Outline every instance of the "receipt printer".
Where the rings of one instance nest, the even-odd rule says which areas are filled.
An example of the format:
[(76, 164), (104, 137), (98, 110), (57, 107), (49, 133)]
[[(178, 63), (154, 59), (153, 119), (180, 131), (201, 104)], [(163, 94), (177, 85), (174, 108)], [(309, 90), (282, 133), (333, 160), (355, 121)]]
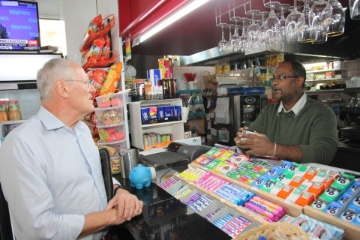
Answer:
[(142, 154), (140, 151), (140, 162), (147, 166), (152, 166), (156, 169), (160, 166), (165, 166), (173, 168), (177, 165), (184, 165), (186, 170), (188, 164), (190, 163), (204, 153), (210, 150), (212, 147), (204, 146), (198, 146), (185, 144), (183, 143), (174, 142), (169, 145), (165, 151), (163, 151), (151, 154)]
[(167, 149), (172, 152), (180, 154), (187, 157), (189, 160), (190, 163), (204, 153), (210, 150), (212, 148), (208, 146), (191, 145), (185, 144), (184, 143), (172, 142), (173, 143), (169, 144)]

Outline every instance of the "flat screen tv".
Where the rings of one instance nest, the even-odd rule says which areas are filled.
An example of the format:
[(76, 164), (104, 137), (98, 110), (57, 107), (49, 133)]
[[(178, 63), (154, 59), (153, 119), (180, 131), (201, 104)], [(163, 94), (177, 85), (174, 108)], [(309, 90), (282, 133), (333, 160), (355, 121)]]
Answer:
[(37, 2), (17, 1), (0, 1), (0, 51), (36, 51), (40, 50), (40, 32), (39, 23), (38, 6)]

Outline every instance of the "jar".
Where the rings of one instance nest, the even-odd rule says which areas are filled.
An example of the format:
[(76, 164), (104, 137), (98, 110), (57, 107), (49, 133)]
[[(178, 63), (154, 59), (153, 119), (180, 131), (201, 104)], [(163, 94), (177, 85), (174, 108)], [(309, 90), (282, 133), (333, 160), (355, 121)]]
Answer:
[(4, 122), (8, 121), (7, 108), (7, 101), (1, 100), (0, 103), (0, 122)]
[(19, 105), (17, 100), (10, 100), (8, 106), (8, 120), (11, 121), (21, 120), (21, 113), (19, 109)]

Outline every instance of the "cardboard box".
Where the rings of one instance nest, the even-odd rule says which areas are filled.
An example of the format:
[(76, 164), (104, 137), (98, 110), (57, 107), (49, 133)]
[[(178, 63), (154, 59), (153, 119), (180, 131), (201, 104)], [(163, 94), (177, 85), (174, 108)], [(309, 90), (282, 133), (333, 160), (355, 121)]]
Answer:
[(147, 71), (147, 78), (150, 83), (151, 81), (152, 86), (158, 86), (158, 81), (161, 80), (161, 73), (160, 69), (151, 69)]

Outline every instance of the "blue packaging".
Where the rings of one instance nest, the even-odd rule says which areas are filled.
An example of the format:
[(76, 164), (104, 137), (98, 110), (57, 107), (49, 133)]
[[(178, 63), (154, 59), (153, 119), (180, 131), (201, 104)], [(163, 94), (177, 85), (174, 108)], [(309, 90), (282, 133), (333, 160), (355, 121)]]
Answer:
[(283, 160), (279, 166), (278, 167), (283, 170), (286, 170), (291, 167), (293, 163), (289, 161)]
[(336, 202), (332, 202), (323, 210), (324, 212), (334, 216), (338, 216), (342, 211), (343, 205), (342, 205), (339, 203), (335, 201)]
[(276, 166), (273, 166), (269, 171), (268, 170), (264, 176), (270, 178), (276, 178), (285, 170)]
[(347, 205), (352, 196), (352, 195), (349, 194), (345, 192), (345, 193), (341, 195), (339, 199), (337, 201), (339, 204), (343, 206), (343, 205)]
[(158, 122), (164, 122), (165, 120), (165, 106), (158, 106), (157, 109), (157, 114)]
[(255, 180), (252, 184), (252, 186), (258, 188), (265, 184), (268, 180), (269, 178), (264, 176), (264, 175)]
[(360, 182), (359, 180), (355, 180), (357, 181), (354, 181), (350, 187), (346, 190), (345, 194), (349, 194), (351, 195), (356, 193), (360, 191)]
[(174, 117), (175, 119), (173, 120), (177, 121), (181, 121), (182, 119), (182, 107), (177, 105), (176, 107), (175, 105), (175, 110)]
[(174, 119), (174, 106), (165, 106), (165, 121), (173, 121)]
[(150, 123), (149, 108), (141, 108), (141, 120), (142, 124), (148, 124)]
[(352, 222), (354, 224), (358, 226), (360, 226), (360, 213), (357, 213), (356, 217), (355, 218)]
[(160, 69), (151, 69), (147, 71), (147, 77), (148, 81), (152, 83), (152, 86), (158, 86), (158, 80), (161, 80), (161, 73)]
[(356, 211), (356, 212), (360, 212), (360, 195), (358, 195), (353, 199), (351, 199), (353, 200), (349, 203), (348, 208), (350, 208)]
[(339, 218), (348, 222), (353, 222), (357, 217), (358, 213), (353, 210), (349, 209), (345, 209), (339, 216)]

